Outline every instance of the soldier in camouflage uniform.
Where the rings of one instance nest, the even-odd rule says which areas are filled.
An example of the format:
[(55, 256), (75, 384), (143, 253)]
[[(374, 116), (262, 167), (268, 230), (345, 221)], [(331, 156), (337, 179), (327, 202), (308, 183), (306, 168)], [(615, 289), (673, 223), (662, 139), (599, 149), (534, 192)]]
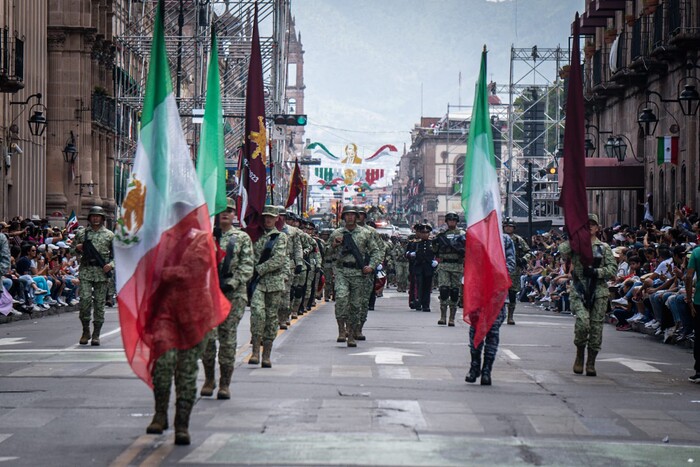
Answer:
[(406, 247), (408, 243), (407, 239), (402, 238), (393, 248), (392, 252), (396, 271), (396, 276), (397, 292), (406, 292), (408, 285), (408, 260), (405, 255), (406, 251)]
[(313, 247), (309, 255), (309, 269), (306, 284), (306, 289), (304, 295), (304, 302), (301, 307), (305, 307), (305, 311), (309, 311), (315, 302), (315, 291), (317, 278), (316, 277), (322, 266), (322, 256), (319, 245), (315, 236), (315, 225), (310, 221), (304, 221), (303, 225), (305, 234), (306, 233), (313, 243)]
[[(506, 313), (506, 307), (504, 303), (496, 319), (486, 335), (484, 341), (480, 343), (477, 347), (474, 347), (475, 328), (470, 326), (469, 343), (471, 358), (471, 362), (469, 371), (465, 378), (466, 382), (473, 383), (481, 376), (480, 385), (492, 385), (491, 375), (492, 369), (498, 348), (500, 337), (500, 328), (504, 320)], [(516, 261), (516, 257), (514, 243), (508, 235), (502, 234), (506, 264), (510, 274), (515, 269)], [(483, 351), (483, 367), (481, 363), (482, 357), (482, 349)]]
[(209, 337), (209, 333), (198, 345), (186, 350), (169, 350), (156, 361), (152, 373), (153, 387), (155, 402), (155, 412), (152, 422), (147, 428), (147, 434), (162, 434), (168, 427), (168, 418), (167, 414), (172, 382), (174, 376), (176, 395), (176, 410), (174, 422), (175, 428), (175, 445), (190, 445), (190, 436), (188, 430), (190, 415), (196, 399), (196, 384), (198, 369), (198, 361)]
[[(73, 242), (73, 253), (78, 252), (82, 253), (80, 267), (80, 311), (79, 315), (83, 331), (79, 341), (80, 345), (86, 345), (91, 338), (91, 346), (100, 346), (100, 332), (104, 322), (104, 310), (109, 278), (114, 267), (112, 245), (114, 234), (104, 226), (105, 212), (101, 206), (93, 206), (88, 213), (88, 227), (77, 232)], [(97, 258), (85, 251), (85, 243), (89, 240), (101, 258)], [(91, 336), (90, 331), (90, 321), (92, 316), (93, 322), (93, 331)], [(101, 267), (100, 263), (105, 263)]]
[(255, 270), (252, 282), (255, 285), (250, 304), (251, 314), (252, 353), (248, 363), (257, 365), (260, 361), (260, 348), (261, 340), (263, 345), (262, 368), (271, 368), (271, 350), (279, 325), (279, 315), (280, 303), (285, 290), (285, 277), (288, 273), (289, 267), (287, 253), (288, 236), (275, 228), (279, 213), (278, 207), (268, 205), (264, 207), (262, 214), (264, 226), (264, 233), (254, 244)]
[(310, 260), (311, 253), (315, 247), (315, 243), (311, 238), (301, 227), (301, 218), (295, 215), (292, 219), (292, 223), (297, 229), (299, 236), (299, 240), (302, 250), (301, 272), (295, 277), (293, 286), (294, 292), (291, 307), (292, 318), (296, 318), (297, 315), (303, 315), (306, 307), (301, 305), (305, 295), (307, 279), (309, 274)]
[(217, 355), (216, 341), (218, 337), (219, 344), (218, 355), (220, 371), (219, 389), (217, 393), (217, 399), (230, 399), (230, 392), (229, 387), (234, 367), (237, 345), (237, 328), (247, 306), (247, 284), (253, 275), (254, 263), (253, 247), (252, 242), (248, 234), (232, 225), (235, 212), (235, 201), (229, 197), (227, 204), (227, 209), (219, 214), (219, 221), (220, 235), (218, 239), (219, 247), (227, 254), (219, 266), (220, 287), (232, 305), (228, 316), (216, 329), (206, 344), (202, 359), (205, 376), (205, 381), (200, 393), (203, 396), (212, 396), (216, 386), (215, 379), (215, 363)]
[(449, 319), (449, 326), (455, 326), (455, 319), (464, 268), (464, 238), (465, 232), (457, 227), (459, 216), (456, 212), (448, 212), (445, 216), (445, 221), (447, 225), (447, 230), (437, 235), (433, 240), (433, 249), (439, 262), (437, 270), (440, 307), (441, 315), (437, 325), (447, 325), (446, 317), (448, 305), (450, 310)]
[[(339, 330), (337, 342), (344, 342), (347, 335), (347, 347), (357, 347), (355, 336), (361, 324), (361, 317), (365, 305), (363, 300), (358, 300), (356, 291), (364, 289), (368, 280), (366, 276), (373, 275), (376, 267), (381, 262), (381, 251), (376, 245), (369, 230), (357, 224), (357, 209), (353, 206), (344, 206), (341, 216), (345, 222), (345, 226), (337, 229), (331, 234), (327, 244), (327, 251), (338, 259), (335, 264), (336, 282), (336, 295), (335, 312)], [(353, 256), (353, 250), (350, 239), (354, 242), (356, 249)]]
[(287, 329), (290, 324), (290, 318), (297, 318), (297, 313), (291, 311), (291, 305), (295, 291), (295, 284), (302, 271), (303, 261), (303, 256), (300, 232), (293, 224), (293, 220), (294, 214), (282, 207), (279, 207), (279, 214), (284, 219), (285, 225), (279, 230), (288, 235), (287, 251), (289, 271), (285, 278), (285, 292), (282, 297), (279, 313), (279, 323), (280, 329)]
[(598, 240), (597, 235), (601, 230), (597, 214), (589, 214), (588, 226), (590, 230), (592, 247), (593, 264), (585, 267), (578, 253), (573, 252), (568, 240), (559, 246), (559, 251), (564, 258), (570, 258), (573, 266), (572, 282), (573, 286), (570, 298), (571, 310), (576, 315), (574, 343), (577, 350), (576, 358), (573, 367), (574, 374), (582, 374), (584, 369), (584, 354), (587, 346), (588, 352), (585, 368), (587, 376), (596, 376), (595, 360), (601, 347), (602, 339), (602, 330), (610, 292), (607, 283), (617, 273), (617, 264), (609, 245)]
[(374, 244), (374, 248), (379, 252), (379, 259), (376, 266), (377, 268), (373, 273), (368, 275), (364, 284), (363, 294), (362, 309), (360, 316), (360, 326), (356, 328), (355, 339), (364, 341), (366, 338), (362, 332), (367, 319), (370, 308), (374, 311), (374, 302), (377, 298), (374, 295), (374, 287), (376, 276), (376, 272), (383, 269), (383, 262), (386, 255), (384, 244), (379, 234), (373, 225), (368, 225), (366, 221), (367, 213), (365, 206), (356, 206), (358, 214), (357, 222), (358, 226), (369, 230), (371, 235), (371, 239)]
[(334, 264), (335, 258), (333, 257), (325, 246), (333, 230), (331, 229), (324, 229), (321, 233), (320, 237), (324, 244), (323, 267), (325, 280), (324, 291), (323, 290), (325, 303), (335, 299), (334, 292)]
[(508, 292), (509, 296), (507, 318), (507, 325), (515, 325), (514, 317), (514, 313), (516, 306), (518, 294), (520, 290), (520, 278), (527, 263), (530, 257), (530, 249), (526, 241), (520, 236), (514, 233), (516, 224), (510, 217), (506, 217), (503, 221), (503, 227), (504, 233), (510, 237), (515, 247), (516, 259), (516, 268), (510, 273), (511, 279), (511, 286)]

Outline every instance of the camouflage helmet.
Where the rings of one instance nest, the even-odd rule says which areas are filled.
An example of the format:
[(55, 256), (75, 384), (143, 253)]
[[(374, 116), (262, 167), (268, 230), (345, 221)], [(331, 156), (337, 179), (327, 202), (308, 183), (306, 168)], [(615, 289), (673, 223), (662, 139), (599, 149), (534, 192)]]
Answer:
[(282, 206), (277, 206), (279, 216), (285, 216), (286, 218), (287, 214), (288, 216), (286, 208)]
[(452, 211), (449, 212), (445, 214), (445, 221), (454, 220), (458, 222), (459, 222), (459, 216), (456, 212)]
[(597, 214), (593, 213), (589, 213), (588, 216), (589, 222), (593, 222), (598, 225), (600, 224), (599, 221)]
[(365, 206), (359, 205), (357, 206), (355, 206), (356, 211), (358, 215), (360, 214), (367, 215), (367, 210)]
[(343, 206), (343, 208), (341, 212), (341, 218), (345, 219), (344, 218), (345, 214), (350, 213), (358, 214), (357, 207), (352, 205), (345, 205), (347, 206)]
[(89, 210), (88, 217), (89, 217), (93, 215), (99, 215), (103, 217), (104, 220), (106, 218), (106, 214), (104, 210), (101, 206), (94, 206)]
[(515, 227), (516, 225), (517, 224), (513, 221), (511, 217), (505, 217), (502, 222), (503, 227), (510, 226)]

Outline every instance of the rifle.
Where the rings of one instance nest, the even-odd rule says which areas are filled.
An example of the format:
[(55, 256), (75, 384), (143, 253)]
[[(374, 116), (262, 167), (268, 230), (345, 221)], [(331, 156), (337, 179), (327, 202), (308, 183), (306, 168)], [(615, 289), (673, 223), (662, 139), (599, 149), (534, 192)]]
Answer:
[(226, 249), (226, 253), (223, 261), (220, 267), (219, 271), (219, 275), (220, 289), (224, 292), (229, 291), (230, 287), (226, 283), (227, 279), (234, 275), (230, 272), (230, 267), (233, 254), (237, 238), (234, 234), (229, 240)]
[[(93, 266), (97, 266), (103, 268), (107, 263), (102, 256), (97, 250), (92, 242), (88, 236), (88, 228), (85, 231), (85, 238), (83, 242), (83, 257), (87, 262), (88, 265)], [(110, 271), (104, 274), (107, 277), (111, 277), (113, 271)]]
[[(271, 235), (269, 239), (264, 246), (261, 256), (257, 264), (260, 265), (269, 260), (272, 254), (272, 251), (279, 237), (279, 232)], [(249, 301), (251, 300), (254, 292), (260, 279), (259, 273), (255, 270), (250, 282), (248, 285), (248, 295)]]
[(360, 251), (353, 238), (351, 233), (344, 233), (342, 245), (343, 245), (343, 249), (341, 253), (343, 255), (351, 254), (354, 258), (357, 266), (361, 269), (365, 266), (365, 260), (362, 255)]

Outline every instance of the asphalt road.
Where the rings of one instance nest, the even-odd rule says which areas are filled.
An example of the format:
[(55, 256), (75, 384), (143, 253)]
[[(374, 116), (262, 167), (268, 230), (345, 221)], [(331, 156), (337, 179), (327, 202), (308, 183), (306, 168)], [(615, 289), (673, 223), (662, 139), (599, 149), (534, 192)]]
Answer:
[(76, 312), (0, 325), (0, 464), (36, 466), (125, 465), (456, 465), (687, 465), (700, 459), (700, 387), (685, 381), (692, 372), (692, 353), (686, 349), (661, 344), (648, 336), (618, 331), (606, 324), (597, 377), (573, 375), (573, 318), (545, 311), (532, 305), (518, 305), (515, 327), (504, 325), (491, 387), (465, 383), (468, 327), (460, 321), (455, 328), (437, 326), (438, 313), (413, 312), (407, 309), (405, 295), (390, 291), (379, 299), (366, 327), (367, 340), (353, 350), (335, 342), (337, 331), (332, 304), (322, 303), (275, 340), (271, 370), (245, 364), (250, 350), (248, 312), (239, 329), (239, 358), (233, 377), (232, 400), (199, 399), (191, 419), (192, 446), (174, 446), (172, 429), (160, 436), (144, 434), (153, 413), (152, 395), (146, 385), (134, 377), (122, 353), (117, 310), (109, 309), (101, 347), (78, 347), (80, 325)]

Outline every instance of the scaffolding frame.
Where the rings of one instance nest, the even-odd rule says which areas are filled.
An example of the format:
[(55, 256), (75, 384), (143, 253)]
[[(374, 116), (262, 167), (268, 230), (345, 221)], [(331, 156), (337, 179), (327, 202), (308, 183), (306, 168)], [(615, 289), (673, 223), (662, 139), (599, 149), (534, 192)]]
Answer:
[[(165, 0), (165, 42), (173, 84), (184, 133), (194, 158), (198, 148), (199, 128), (193, 121), (193, 110), (204, 108), (206, 93), (206, 71), (209, 54), (211, 25), (215, 26), (217, 32), (224, 128), (226, 167), (237, 167), (240, 148), (244, 141), (245, 111), (245, 97), (251, 48), (255, 0)], [(125, 184), (135, 156), (140, 114), (143, 104), (157, 0), (126, 0), (115, 4), (115, 42), (114, 93), (116, 105), (115, 132), (115, 199), (120, 206), (125, 190)], [(269, 115), (280, 111), (285, 100), (287, 57), (286, 31), (291, 20), (290, 0), (257, 0), (266, 112)], [(279, 163), (280, 152), (274, 152), (271, 156), (272, 163)]]
[[(496, 86), (496, 93), (509, 95), (508, 104), (505, 109), (500, 109), (499, 114), (506, 113), (508, 122), (506, 142), (507, 152), (502, 171), (507, 171), (507, 178), (503, 180), (506, 190), (506, 216), (517, 217), (514, 206), (521, 212), (528, 211), (527, 193), (528, 164), (533, 163), (533, 185), (540, 188), (532, 191), (533, 216), (541, 218), (561, 217), (556, 202), (559, 197), (558, 175), (541, 175), (540, 171), (545, 169), (552, 164), (557, 165), (556, 152), (563, 133), (564, 125), (563, 102), (565, 98), (565, 84), (559, 73), (563, 65), (569, 63), (570, 51), (558, 46), (554, 48), (540, 48), (534, 46), (530, 48), (519, 48), (511, 47), (510, 68), (510, 80), (507, 86)], [(529, 123), (542, 123), (542, 131), (529, 143), (516, 139), (516, 133), (524, 133), (525, 126)], [(524, 151), (539, 138), (544, 138), (544, 152), (525, 158)], [(529, 118), (528, 111), (540, 102), (544, 102), (544, 120), (534, 120)], [(534, 99), (530, 99), (534, 90), (538, 96)], [(523, 105), (522, 110), (515, 108), (519, 105)]]

